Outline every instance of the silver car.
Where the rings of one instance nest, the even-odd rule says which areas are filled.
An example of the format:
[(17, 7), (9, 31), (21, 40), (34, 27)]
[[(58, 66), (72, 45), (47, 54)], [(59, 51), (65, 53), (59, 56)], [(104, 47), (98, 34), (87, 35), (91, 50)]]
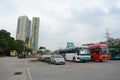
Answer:
[(51, 58), (51, 63), (56, 64), (65, 64), (65, 59), (60, 55), (52, 55)]

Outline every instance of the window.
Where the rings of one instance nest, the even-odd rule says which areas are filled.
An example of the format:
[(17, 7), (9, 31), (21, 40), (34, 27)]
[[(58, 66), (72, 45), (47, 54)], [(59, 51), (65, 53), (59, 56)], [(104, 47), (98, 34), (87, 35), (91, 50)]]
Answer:
[(89, 49), (85, 48), (87, 49), (80, 49), (80, 54), (85, 55), (90, 54), (90, 53)]
[(90, 49), (90, 53), (94, 53), (94, 48), (90, 48), (89, 51)]
[(100, 48), (98, 47), (97, 46), (96, 51), (97, 54), (100, 53)]
[(105, 54), (109, 53), (109, 52), (108, 48), (103, 47), (100, 49), (101, 53), (101, 54)]

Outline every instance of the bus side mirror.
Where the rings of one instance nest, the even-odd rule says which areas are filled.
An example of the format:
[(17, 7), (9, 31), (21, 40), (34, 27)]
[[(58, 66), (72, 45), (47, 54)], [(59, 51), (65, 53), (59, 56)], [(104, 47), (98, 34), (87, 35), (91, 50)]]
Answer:
[(77, 51), (77, 55), (80, 55), (80, 53), (78, 49)]

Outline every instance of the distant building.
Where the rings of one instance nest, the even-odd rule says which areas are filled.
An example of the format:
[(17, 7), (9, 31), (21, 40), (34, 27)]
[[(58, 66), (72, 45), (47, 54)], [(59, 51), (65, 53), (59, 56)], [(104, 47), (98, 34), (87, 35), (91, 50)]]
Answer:
[(23, 40), (27, 45), (29, 42), (30, 38), (31, 26), (31, 22), (28, 18), (27, 16), (22, 16), (18, 17), (17, 27), (16, 40)]
[[(27, 47), (30, 47), (36, 51), (38, 50), (38, 46), (39, 36), (39, 21), (40, 21), (39, 17), (33, 17), (32, 20), (32, 25), (31, 24), (31, 20), (29, 20), (27, 16), (22, 16), (18, 17), (17, 27), (16, 40), (23, 40), (26, 44)], [(32, 30), (31, 28), (32, 27)]]
[(38, 46), (39, 36), (39, 24), (40, 20), (39, 17), (33, 17), (32, 22), (32, 27), (31, 40), (31, 44), (32, 50), (33, 48), (36, 52), (38, 50)]
[(109, 46), (120, 45), (120, 38), (115, 39), (113, 38), (109, 38), (107, 41), (107, 43)]
[(114, 38), (110, 38), (107, 40), (107, 44), (110, 46), (112, 46), (116, 44), (116, 40)]
[(116, 45), (120, 45), (120, 38), (117, 38), (116, 41)]

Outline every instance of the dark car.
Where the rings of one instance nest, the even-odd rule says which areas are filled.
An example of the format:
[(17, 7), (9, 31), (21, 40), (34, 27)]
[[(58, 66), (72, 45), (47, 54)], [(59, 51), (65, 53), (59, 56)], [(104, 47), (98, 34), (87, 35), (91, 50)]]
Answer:
[(19, 52), (18, 54), (18, 58), (25, 58), (26, 56), (24, 52)]

